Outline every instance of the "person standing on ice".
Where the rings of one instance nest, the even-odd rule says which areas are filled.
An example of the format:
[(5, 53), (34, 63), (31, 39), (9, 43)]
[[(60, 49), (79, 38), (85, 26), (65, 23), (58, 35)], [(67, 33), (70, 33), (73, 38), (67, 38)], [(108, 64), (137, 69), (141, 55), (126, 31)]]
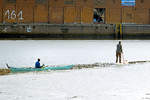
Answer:
[(119, 63), (121, 63), (121, 56), (123, 52), (122, 47), (121, 41), (119, 41), (118, 45), (117, 43), (116, 56), (116, 63), (118, 63), (118, 57), (119, 59)]

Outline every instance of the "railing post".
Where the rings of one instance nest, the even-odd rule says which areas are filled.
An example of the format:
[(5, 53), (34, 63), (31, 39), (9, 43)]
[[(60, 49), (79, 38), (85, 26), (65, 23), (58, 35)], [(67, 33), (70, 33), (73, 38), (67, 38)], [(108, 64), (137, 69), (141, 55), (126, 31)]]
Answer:
[(122, 28), (122, 24), (120, 24), (120, 39), (123, 39), (123, 35)]
[(115, 38), (118, 39), (123, 39), (122, 24), (115, 24)]

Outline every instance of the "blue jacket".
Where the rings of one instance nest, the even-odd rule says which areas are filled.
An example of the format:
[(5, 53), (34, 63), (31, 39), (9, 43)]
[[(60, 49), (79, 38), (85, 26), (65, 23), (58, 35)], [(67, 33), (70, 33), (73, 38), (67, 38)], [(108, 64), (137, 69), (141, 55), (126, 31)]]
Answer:
[(41, 68), (40, 63), (38, 60), (35, 64), (35, 68)]

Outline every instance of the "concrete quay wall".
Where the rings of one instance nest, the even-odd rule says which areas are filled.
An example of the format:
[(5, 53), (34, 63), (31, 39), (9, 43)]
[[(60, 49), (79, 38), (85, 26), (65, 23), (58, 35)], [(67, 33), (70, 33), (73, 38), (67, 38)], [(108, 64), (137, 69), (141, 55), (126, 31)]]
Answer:
[(50, 39), (150, 39), (150, 25), (124, 24), (0, 24), (0, 39), (8, 39), (15, 38), (19, 39), (28, 38), (35, 39), (33, 38)]
[(150, 39), (150, 25), (146, 24), (148, 25), (138, 24), (122, 24), (122, 35), (124, 36), (121, 36), (125, 39)]
[(114, 29), (115, 25), (103, 24), (6, 24), (8, 25), (1, 24), (0, 27), (0, 38), (42, 38), (59, 39), (96, 39), (111, 38), (109, 39), (114, 38), (115, 29), (114, 31)]

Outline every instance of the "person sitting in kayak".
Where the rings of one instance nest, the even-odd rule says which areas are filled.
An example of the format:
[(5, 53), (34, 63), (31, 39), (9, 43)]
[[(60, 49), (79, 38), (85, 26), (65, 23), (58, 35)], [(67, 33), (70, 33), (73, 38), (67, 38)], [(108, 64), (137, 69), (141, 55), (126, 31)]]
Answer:
[(121, 63), (121, 55), (123, 52), (121, 42), (120, 40), (118, 44), (117, 43), (116, 56), (116, 64), (118, 61), (118, 56), (119, 58), (119, 63)]
[(40, 66), (40, 59), (38, 58), (37, 62), (35, 64), (35, 68), (42, 68), (44, 66)]

